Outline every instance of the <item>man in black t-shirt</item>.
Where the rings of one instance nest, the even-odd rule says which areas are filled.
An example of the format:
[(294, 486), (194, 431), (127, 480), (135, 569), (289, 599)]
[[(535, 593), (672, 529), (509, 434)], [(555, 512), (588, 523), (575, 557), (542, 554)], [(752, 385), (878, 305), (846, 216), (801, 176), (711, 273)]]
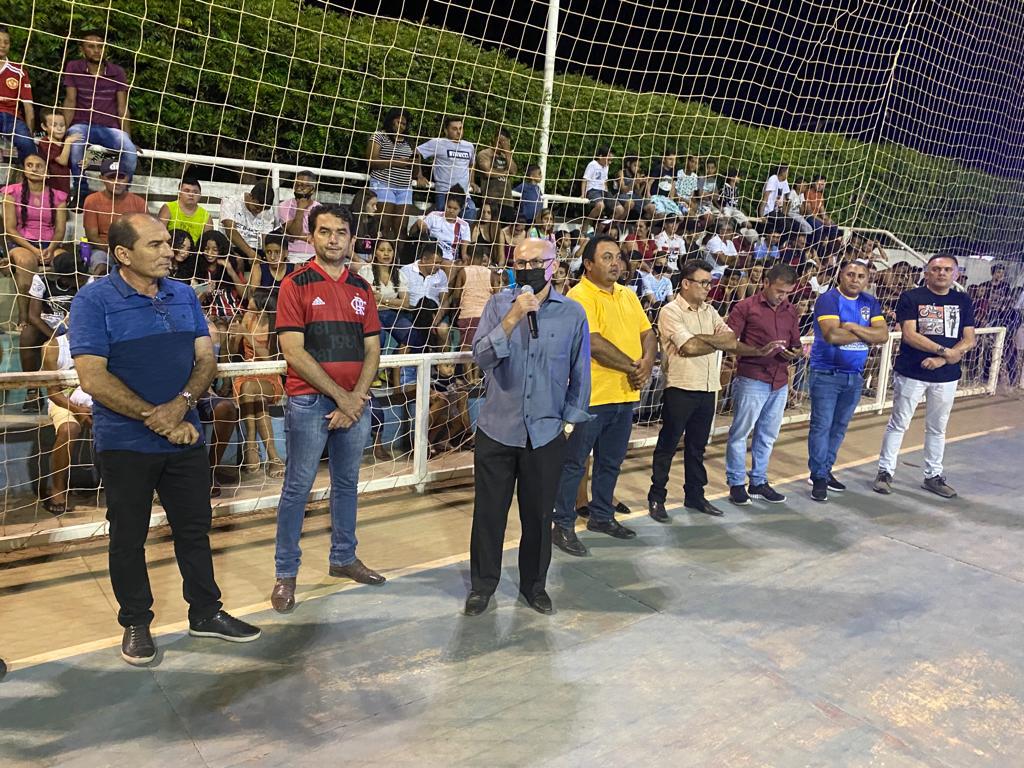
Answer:
[(975, 344), (973, 303), (967, 294), (952, 288), (958, 273), (958, 264), (954, 256), (934, 255), (926, 264), (924, 286), (903, 292), (896, 306), (896, 319), (902, 332), (902, 339), (893, 374), (893, 407), (880, 451), (878, 471), (872, 490), (885, 494), (891, 493), (897, 458), (905, 432), (920, 401), (927, 399), (924, 454), (924, 481), (922, 487), (944, 498), (953, 498), (957, 493), (945, 481), (942, 471), (946, 427), (961, 374), (961, 359)]

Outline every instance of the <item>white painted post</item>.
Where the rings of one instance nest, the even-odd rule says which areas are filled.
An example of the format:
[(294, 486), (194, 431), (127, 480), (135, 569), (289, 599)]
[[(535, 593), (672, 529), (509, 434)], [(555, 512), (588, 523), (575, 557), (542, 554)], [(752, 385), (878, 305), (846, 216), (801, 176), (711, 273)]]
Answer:
[(545, 192), (550, 192), (546, 185), (548, 174), (548, 163), (550, 147), (551, 123), (551, 116), (553, 97), (553, 84), (555, 72), (559, 13), (559, 0), (549, 0), (549, 9), (547, 19), (546, 38), (543, 80), (542, 111), (540, 131), (539, 163), (542, 175), (542, 187)]

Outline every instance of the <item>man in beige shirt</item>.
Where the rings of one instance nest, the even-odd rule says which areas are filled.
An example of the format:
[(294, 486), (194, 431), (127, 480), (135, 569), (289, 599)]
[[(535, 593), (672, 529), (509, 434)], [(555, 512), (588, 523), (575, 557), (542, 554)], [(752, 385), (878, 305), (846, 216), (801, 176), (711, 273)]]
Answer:
[(648, 495), (649, 515), (658, 522), (668, 522), (669, 517), (666, 510), (667, 484), (673, 458), (680, 440), (684, 438), (684, 506), (688, 509), (715, 516), (724, 514), (705, 499), (704, 492), (708, 477), (703, 463), (705, 449), (710, 433), (715, 408), (716, 394), (720, 387), (720, 376), (715, 353), (731, 351), (736, 347), (736, 336), (706, 299), (712, 282), (709, 264), (699, 260), (690, 260), (682, 266), (678, 295), (660, 310), (658, 324), (662, 347), (662, 364), (666, 379), (662, 408), (662, 425), (654, 452), (651, 485)]

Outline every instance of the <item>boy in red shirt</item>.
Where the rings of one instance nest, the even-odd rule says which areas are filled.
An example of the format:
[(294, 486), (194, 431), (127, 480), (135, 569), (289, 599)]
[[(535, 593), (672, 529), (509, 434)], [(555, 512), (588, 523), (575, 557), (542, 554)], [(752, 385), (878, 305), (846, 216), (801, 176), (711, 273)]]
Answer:
[(47, 137), (38, 141), (38, 152), (46, 161), (49, 186), (70, 195), (70, 154), (72, 145), (82, 141), (82, 136), (77, 133), (68, 135), (65, 117), (60, 111), (51, 110), (43, 115), (42, 127)]

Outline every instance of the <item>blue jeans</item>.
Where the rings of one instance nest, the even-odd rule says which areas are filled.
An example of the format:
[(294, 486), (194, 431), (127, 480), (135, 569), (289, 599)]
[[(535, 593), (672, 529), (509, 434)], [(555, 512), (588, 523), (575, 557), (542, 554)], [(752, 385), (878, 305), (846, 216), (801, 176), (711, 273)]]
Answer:
[(137, 163), (137, 149), (128, 134), (117, 128), (81, 123), (77, 123), (68, 128), (68, 133), (75, 133), (83, 136), (83, 141), (71, 145), (70, 166), (72, 177), (77, 180), (81, 178), (82, 172), (81, 166), (86, 150), (90, 144), (96, 144), (119, 152), (119, 173), (125, 175), (130, 179), (134, 175)]
[(593, 452), (590, 512), (590, 519), (599, 522), (611, 521), (614, 516), (613, 497), (621, 465), (625, 457), (631, 432), (634, 402), (590, 406), (591, 421), (577, 425), (568, 443), (566, 460), (562, 472), (553, 517), (554, 522), (563, 528), (572, 528), (576, 518), (575, 505), (577, 490), (584, 475), (587, 458)]
[(726, 478), (729, 486), (743, 485), (746, 478), (746, 446), (748, 437), (752, 430), (750, 485), (760, 485), (768, 482), (768, 466), (772, 450), (779, 433), (788, 395), (788, 385), (773, 391), (769, 383), (745, 377), (735, 377), (731, 384), (734, 414), (728, 437), (726, 456)]
[(15, 116), (5, 112), (0, 112), (0, 135), (11, 136), (13, 145), (17, 152), (19, 159), (22, 163), (30, 155), (39, 153), (26, 124)]
[(811, 415), (808, 436), (808, 465), (812, 479), (826, 479), (832, 470), (840, 446), (845, 436), (848, 424), (853, 415), (862, 394), (863, 378), (861, 374), (834, 373), (812, 370), (810, 376)]
[[(472, 224), (476, 220), (478, 213), (476, 205), (469, 195), (467, 189), (467, 195), (461, 216), (468, 224)], [(443, 212), (445, 208), (448, 191), (435, 193), (435, 208)]]
[(362, 455), (369, 438), (371, 423), (370, 407), (365, 408), (360, 421), (351, 427), (328, 430), (326, 416), (337, 407), (331, 398), (319, 394), (290, 396), (285, 410), (285, 431), (287, 451), (286, 471), (278, 508), (275, 561), (277, 579), (297, 577), (301, 558), (299, 543), (307, 503), (325, 445), (329, 449), (331, 534), (330, 565), (347, 566), (355, 561), (357, 540), (355, 535), (358, 479)]

